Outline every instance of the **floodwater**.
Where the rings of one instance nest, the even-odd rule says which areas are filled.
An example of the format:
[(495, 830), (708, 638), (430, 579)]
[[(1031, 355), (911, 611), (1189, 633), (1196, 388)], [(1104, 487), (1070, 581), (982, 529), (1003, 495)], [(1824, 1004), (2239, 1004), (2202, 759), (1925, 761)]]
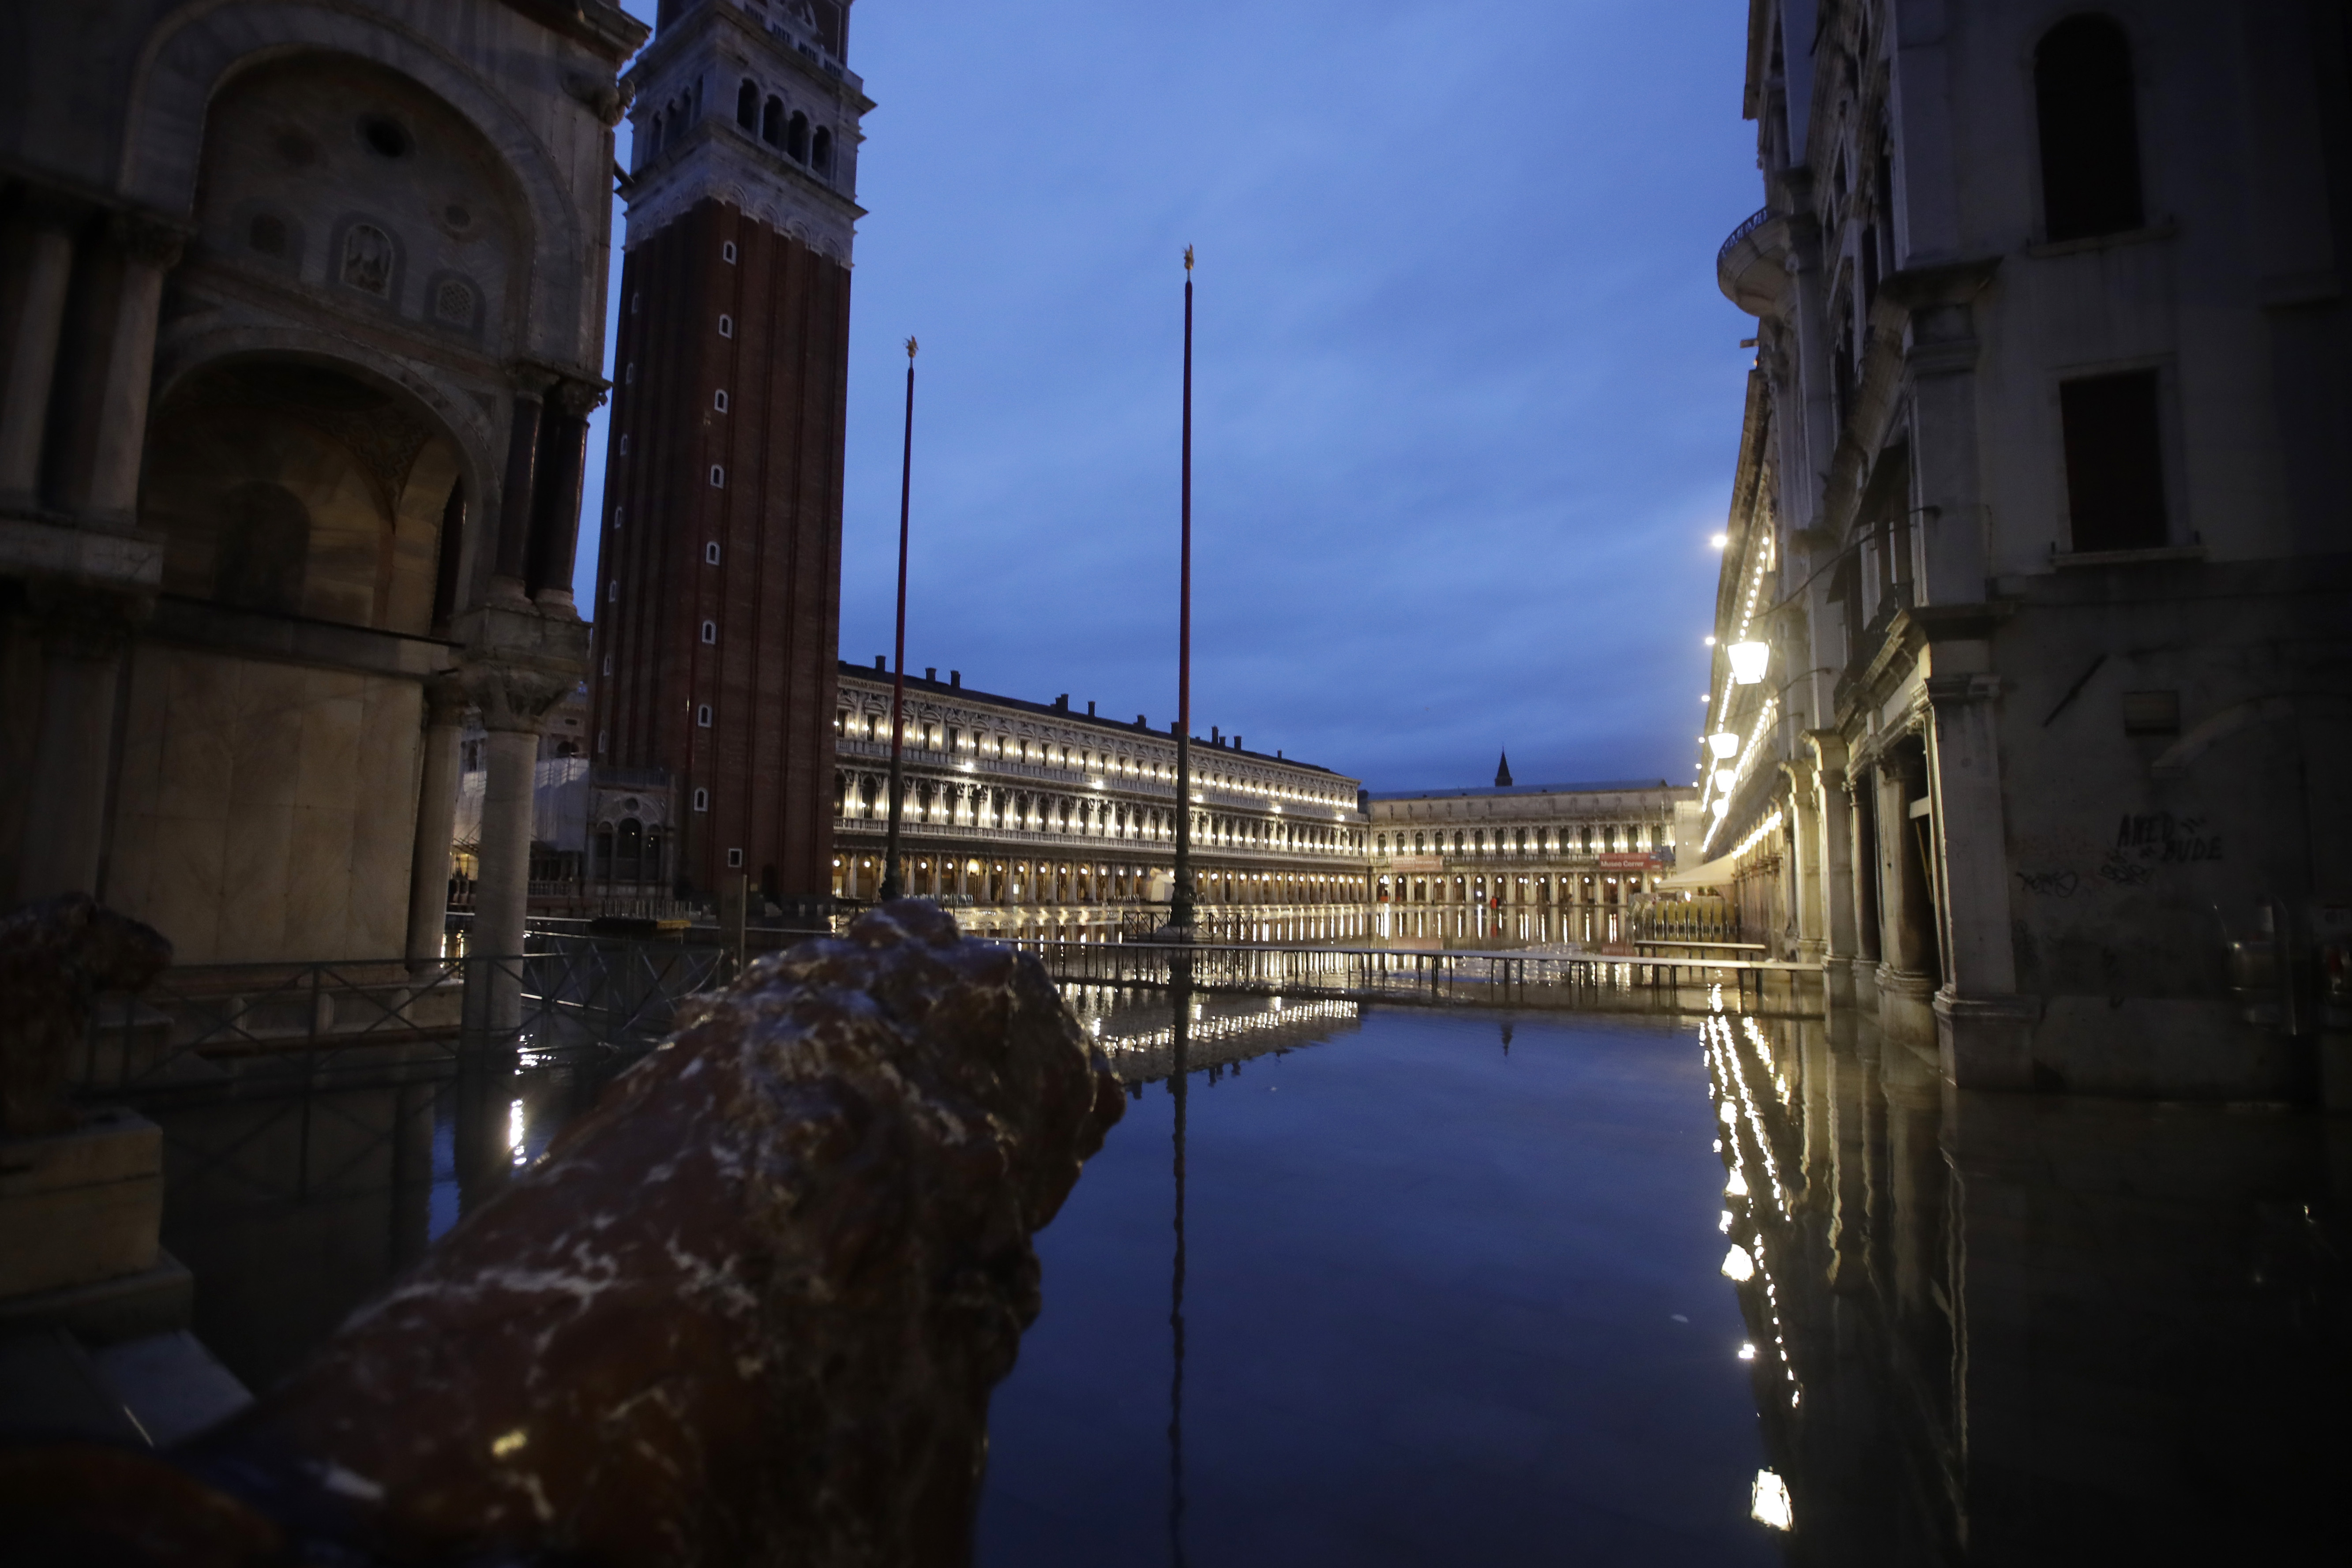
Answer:
[[(980, 1530), (981, 1564), (1197, 1563), (1204, 1565), (1551, 1563), (1738, 1563), (1776, 1560), (1771, 1532), (1750, 1518), (1750, 1490), (1763, 1457), (1738, 1300), (1720, 1271), (1723, 1172), (1697, 1021), (1670, 1024), (1380, 1009), (1261, 1040), (1230, 1026), (1254, 1010), (1203, 998), (1206, 1068), (1149, 1084), (1039, 1243), (1045, 1306), (991, 1409), (992, 1457)], [(1148, 1005), (1108, 1011), (1101, 1036), (1113, 1044), (1168, 1023)]]
[(1039, 1244), (1046, 1303), (994, 1405), (980, 1562), (1168, 1563), (2035, 1563), (2342, 1561), (2344, 1477), (2352, 1473), (2352, 1285), (2344, 1224), (2352, 1125), (2285, 1107), (2149, 1104), (1951, 1091), (1927, 1054), (1853, 1026), (1718, 1011), (1674, 1022), (1318, 1005), (1318, 1017), (1278, 1019), (1264, 1002), (1202, 998), (1177, 1094), (1168, 1002), (1079, 994), (1077, 1009), (1125, 1073), (1152, 1080)]
[[(1038, 1244), (1045, 1304), (995, 1399), (977, 1560), (986, 1568), (1037, 1564), (1787, 1563), (1835, 1565), (2339, 1561), (2344, 1478), (2352, 1474), (2352, 1120), (2273, 1107), (2154, 1104), (1951, 1091), (1925, 1055), (1859, 1027), (1723, 1012), (1664, 1019), (1199, 997), (1184, 1011), (1182, 1093), (1175, 1093), (1176, 1017), (1165, 994), (1071, 989), (1073, 1010), (1140, 1095)], [(616, 1062), (149, 1110), (166, 1131), (166, 1245), (195, 1271), (197, 1331), (249, 1385), (275, 1382), (593, 1100)]]

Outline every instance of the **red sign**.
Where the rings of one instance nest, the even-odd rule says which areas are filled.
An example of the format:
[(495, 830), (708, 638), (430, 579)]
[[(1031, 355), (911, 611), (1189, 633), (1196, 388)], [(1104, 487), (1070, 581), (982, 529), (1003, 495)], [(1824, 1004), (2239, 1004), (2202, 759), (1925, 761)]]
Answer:
[(1598, 857), (1599, 867), (1604, 870), (1647, 870), (1659, 868), (1663, 863), (1654, 856), (1640, 854), (1603, 854)]

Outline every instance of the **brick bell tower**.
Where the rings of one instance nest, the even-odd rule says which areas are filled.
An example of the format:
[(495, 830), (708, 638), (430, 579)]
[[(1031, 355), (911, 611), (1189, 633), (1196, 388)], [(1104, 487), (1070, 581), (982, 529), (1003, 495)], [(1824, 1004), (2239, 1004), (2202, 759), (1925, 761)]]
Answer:
[(626, 235), (594, 622), (593, 762), (604, 770), (667, 769), (676, 812), (665, 875), (680, 891), (709, 895), (739, 875), (790, 912), (813, 912), (831, 892), (833, 748), (852, 248), (860, 116), (874, 107), (845, 64), (850, 0), (661, 0), (656, 37), (630, 73), (635, 165), (625, 182)]

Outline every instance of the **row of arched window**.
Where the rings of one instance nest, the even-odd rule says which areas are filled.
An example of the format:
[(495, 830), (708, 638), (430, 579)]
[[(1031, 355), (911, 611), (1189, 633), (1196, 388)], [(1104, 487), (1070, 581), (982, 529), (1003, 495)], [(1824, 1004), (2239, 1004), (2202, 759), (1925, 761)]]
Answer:
[(735, 115), (738, 126), (820, 175), (830, 177), (833, 171), (834, 138), (829, 127), (814, 126), (804, 112), (788, 108), (778, 95), (763, 96), (757, 83), (746, 78), (740, 85)]
[(1399, 853), (1481, 854), (1492, 852), (1510, 854), (1596, 853), (1660, 847), (1666, 842), (1663, 826), (1587, 825), (1578, 826), (1496, 829), (1491, 838), (1484, 828), (1434, 833), (1382, 833), (1375, 836), (1376, 853)]

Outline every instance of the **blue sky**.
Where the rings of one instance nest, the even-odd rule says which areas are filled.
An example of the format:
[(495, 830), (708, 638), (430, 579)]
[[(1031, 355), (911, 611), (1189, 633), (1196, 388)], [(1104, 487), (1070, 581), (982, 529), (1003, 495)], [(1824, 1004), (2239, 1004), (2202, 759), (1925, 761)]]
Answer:
[[(968, 686), (1167, 724), (1174, 718), (1182, 247), (1198, 247), (1194, 466), (1193, 723), (1361, 778), (1373, 790), (1486, 784), (1505, 745), (1519, 783), (1691, 774), (1717, 558), (1753, 326), (1715, 288), (1715, 248), (1759, 200), (1751, 127), (1738, 118), (1746, 5), (1738, 0), (1212, 0), (1180, 7), (1115, 0), (862, 0), (849, 53), (875, 100), (860, 163), (842, 610), (843, 655), (863, 663), (891, 647), (904, 337), (919, 337), (908, 665), (961, 668)], [(580, 555), (583, 606), (595, 563), (593, 520)], [(603, 430), (591, 457), (590, 520), (602, 483)]]

